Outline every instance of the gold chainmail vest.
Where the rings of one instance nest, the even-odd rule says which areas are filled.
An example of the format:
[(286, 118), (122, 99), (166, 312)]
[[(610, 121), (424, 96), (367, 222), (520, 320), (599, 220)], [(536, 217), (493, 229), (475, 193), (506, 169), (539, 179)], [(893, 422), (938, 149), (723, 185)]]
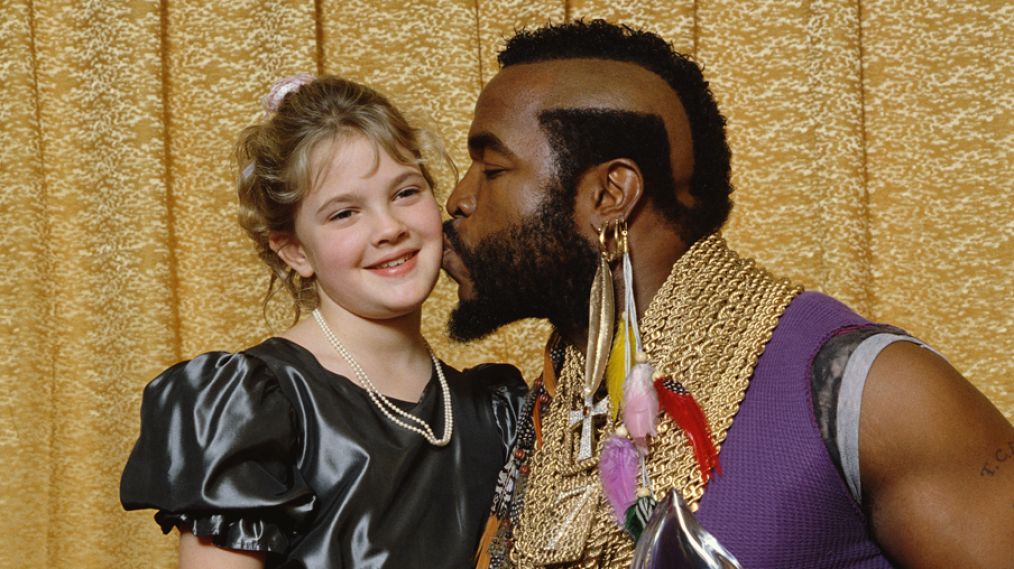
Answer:
[[(719, 449), (741, 402), (755, 366), (787, 305), (801, 290), (772, 276), (767, 271), (729, 249), (721, 236), (714, 235), (695, 244), (675, 264), (669, 277), (654, 297), (641, 322), (644, 349), (657, 373), (674, 376), (693, 394), (706, 416)], [(579, 433), (568, 428), (568, 411), (581, 408), (584, 359), (580, 351), (568, 346), (556, 393), (543, 419), (543, 446), (532, 455), (521, 517), (513, 536), (512, 562), (520, 569), (539, 566), (628, 568), (632, 562), (633, 542), (619, 525), (599, 483), (597, 465), (603, 442), (617, 425), (608, 418), (595, 429), (593, 457), (577, 463)], [(667, 490), (677, 486), (694, 511), (705, 489), (694, 456), (682, 433), (667, 416), (659, 421), (658, 436), (652, 439), (647, 465), (655, 498), (660, 500)]]

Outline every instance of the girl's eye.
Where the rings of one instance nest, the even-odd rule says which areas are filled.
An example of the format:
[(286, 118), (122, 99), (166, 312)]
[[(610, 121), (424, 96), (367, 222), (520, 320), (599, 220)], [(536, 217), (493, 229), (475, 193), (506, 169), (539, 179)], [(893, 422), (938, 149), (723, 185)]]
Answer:
[(410, 188), (405, 188), (401, 190), (396, 194), (396, 198), (407, 198), (419, 194), (421, 191), (421, 189), (417, 187), (408, 187)]
[(354, 214), (353, 210), (349, 209), (346, 209), (337, 211), (327, 218), (330, 220), (342, 220), (350, 218)]

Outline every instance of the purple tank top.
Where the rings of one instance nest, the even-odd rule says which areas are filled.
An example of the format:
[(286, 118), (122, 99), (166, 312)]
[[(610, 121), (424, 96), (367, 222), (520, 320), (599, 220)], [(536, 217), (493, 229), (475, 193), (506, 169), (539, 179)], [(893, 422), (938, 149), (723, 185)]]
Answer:
[(841, 303), (820, 293), (804, 292), (790, 303), (760, 358), (739, 411), (719, 452), (724, 475), (712, 478), (704, 492), (697, 515), (699, 520), (747, 569), (836, 568), (875, 569), (892, 567), (872, 538), (864, 514), (852, 498), (845, 483), (832, 461), (824, 444), (812, 410), (810, 382), (811, 363), (824, 342), (842, 327), (869, 323)]

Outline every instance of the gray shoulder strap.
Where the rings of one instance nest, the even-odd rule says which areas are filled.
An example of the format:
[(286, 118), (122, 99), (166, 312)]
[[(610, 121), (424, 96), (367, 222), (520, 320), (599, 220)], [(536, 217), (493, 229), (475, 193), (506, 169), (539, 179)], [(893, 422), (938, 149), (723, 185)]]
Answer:
[(874, 335), (862, 341), (849, 358), (843, 373), (837, 405), (836, 429), (837, 433), (836, 441), (840, 455), (842, 469), (852, 495), (857, 502), (862, 503), (859, 455), (859, 421), (863, 391), (869, 371), (873, 363), (882, 350), (891, 344), (901, 341), (910, 342), (932, 351), (928, 346), (916, 339), (906, 335), (887, 333)]

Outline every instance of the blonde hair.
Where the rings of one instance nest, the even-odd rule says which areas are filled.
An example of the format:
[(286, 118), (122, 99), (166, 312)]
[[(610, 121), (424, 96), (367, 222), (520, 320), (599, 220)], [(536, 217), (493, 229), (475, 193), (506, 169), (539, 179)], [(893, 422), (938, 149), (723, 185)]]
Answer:
[(240, 173), (238, 183), (239, 223), (255, 243), (259, 257), (272, 270), (263, 309), (280, 288), (286, 289), (292, 297), (295, 322), (303, 310), (311, 310), (318, 302), (313, 277), (303, 278), (285, 263), (270, 247), (270, 236), (276, 233), (294, 234), (295, 216), (301, 202), (313, 188), (312, 154), (323, 143), (338, 144), (356, 135), (364, 136), (400, 163), (418, 165), (426, 181), (433, 187), (434, 181), (423, 160), (421, 138), (431, 145), (439, 145), (423, 132), (410, 126), (400, 112), (382, 95), (369, 87), (331, 75), (323, 75), (290, 91), (262, 121), (243, 130), (237, 143), (236, 156)]

